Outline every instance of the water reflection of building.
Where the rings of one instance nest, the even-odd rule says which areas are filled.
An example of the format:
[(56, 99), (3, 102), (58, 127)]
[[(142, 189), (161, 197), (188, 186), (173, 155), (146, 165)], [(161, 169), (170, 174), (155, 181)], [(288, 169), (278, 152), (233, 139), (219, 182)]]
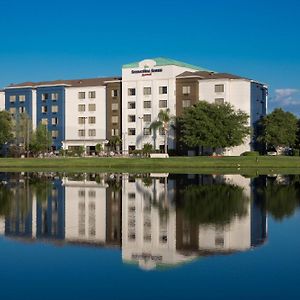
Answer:
[(176, 206), (172, 198), (173, 188), (167, 184), (167, 173), (164, 177), (147, 179), (147, 182), (141, 178), (136, 178), (129, 176), (123, 176), (122, 195), (122, 255), (123, 261), (130, 263), (137, 263), (141, 268), (150, 269), (160, 266), (172, 265), (191, 260), (193, 257), (180, 255), (176, 250)]
[[(124, 262), (136, 264), (145, 269), (180, 265), (201, 256), (247, 250), (264, 242), (267, 234), (267, 220), (265, 207), (254, 187), (259, 182), (239, 175), (181, 175), (155, 174), (147, 176), (81, 174), (77, 175), (61, 176), (55, 175), (37, 178), (30, 178), (22, 175), (8, 179), (7, 187), (10, 192), (10, 207), (5, 216), (0, 218), (0, 232), (11, 238), (20, 238), (28, 240), (38, 240), (99, 246), (122, 246), (122, 257)], [(209, 200), (204, 206), (196, 207), (202, 200)], [(226, 205), (220, 209), (221, 216), (217, 213), (216, 206)], [(227, 203), (228, 198), (232, 201)]]
[(121, 210), (121, 202), (120, 191), (116, 190), (105, 183), (104, 180), (97, 180), (92, 176), (88, 175), (83, 177), (54, 177), (50, 179), (39, 180), (37, 186), (29, 182), (29, 179), (16, 179), (14, 185), (9, 187), (12, 192), (10, 212), (0, 222), (0, 228), (6, 236), (17, 238), (44, 239), (49, 240), (76, 243), (103, 244), (109, 244), (120, 245), (121, 236), (120, 218)]

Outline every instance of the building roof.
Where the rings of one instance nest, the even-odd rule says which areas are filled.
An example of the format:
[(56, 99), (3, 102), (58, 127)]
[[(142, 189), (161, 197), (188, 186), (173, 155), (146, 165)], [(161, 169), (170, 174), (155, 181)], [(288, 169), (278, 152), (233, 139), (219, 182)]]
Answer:
[(227, 73), (221, 73), (213, 72), (201, 71), (191, 72), (187, 71), (177, 76), (177, 78), (184, 78), (195, 77), (201, 79), (243, 79), (250, 80), (250, 79), (243, 77)]
[[(184, 67), (200, 71), (206, 71), (210, 72), (210, 70), (197, 66), (189, 64), (179, 61), (167, 58), (159, 57), (155, 58), (148, 59), (155, 61), (157, 66), (162, 66), (173, 65), (181, 67)], [(132, 62), (134, 63), (125, 64), (124, 63), (123, 68), (135, 68), (139, 67), (139, 63), (141, 62)]]
[(64, 80), (47, 81), (37, 82), (25, 82), (17, 84), (11, 84), (6, 88), (14, 88), (31, 87), (33, 88), (45, 86), (58, 86), (56, 85), (75, 87), (99, 86), (105, 85), (107, 81), (112, 81), (121, 80), (121, 77), (104, 77), (102, 78), (92, 78), (84, 79)]

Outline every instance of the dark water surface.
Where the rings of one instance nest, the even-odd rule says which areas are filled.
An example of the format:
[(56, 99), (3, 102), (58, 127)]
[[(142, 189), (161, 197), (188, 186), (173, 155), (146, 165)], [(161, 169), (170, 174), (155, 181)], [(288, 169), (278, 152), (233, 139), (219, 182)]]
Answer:
[(149, 174), (145, 175), (111, 174), (16, 173), (0, 173), (0, 299), (296, 299), (300, 297), (300, 212), (300, 176), (263, 176), (248, 178), (241, 175), (200, 175)]

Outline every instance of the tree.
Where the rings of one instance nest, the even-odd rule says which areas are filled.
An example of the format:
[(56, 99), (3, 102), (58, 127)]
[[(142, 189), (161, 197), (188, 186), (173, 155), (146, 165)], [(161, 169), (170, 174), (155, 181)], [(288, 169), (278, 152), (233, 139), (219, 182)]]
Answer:
[(153, 146), (149, 143), (147, 143), (143, 145), (143, 147), (142, 151), (145, 156), (146, 154), (146, 157), (149, 157), (149, 155), (153, 150)]
[(17, 114), (15, 119), (14, 122), (13, 130), (15, 133), (14, 141), (15, 147), (19, 148), (19, 152), (21, 153), (25, 151), (26, 151), (28, 156), (29, 152), (29, 146), (32, 135), (32, 122), (30, 118), (26, 112), (19, 114)]
[(231, 104), (227, 103), (219, 105), (215, 104), (211, 104), (205, 101), (201, 101), (194, 106), (185, 109), (181, 117), (178, 118), (179, 131), (181, 135), (180, 141), (191, 147), (199, 147), (197, 146), (211, 147), (214, 153), (216, 148), (221, 148), (237, 146), (243, 143), (244, 139), (250, 134), (250, 130), (248, 123), (249, 116), (244, 112), (240, 110), (235, 110)]
[(52, 142), (51, 136), (47, 128), (47, 126), (40, 123), (37, 128), (33, 133), (31, 141), (30, 146), (31, 151), (35, 154), (38, 154), (42, 152), (47, 152), (51, 146)]
[(12, 132), (12, 122), (11, 115), (6, 111), (0, 111), (0, 147), (1, 147), (6, 143), (13, 137)]
[(289, 112), (284, 112), (281, 108), (277, 108), (270, 114), (264, 117), (261, 121), (259, 125), (261, 129), (260, 135), (258, 137), (258, 141), (264, 143), (268, 146), (274, 146), (277, 152), (281, 147), (293, 146), (295, 144), (297, 135), (297, 119), (295, 115)]
[(95, 149), (98, 154), (102, 152), (103, 150), (103, 145), (99, 143), (97, 145), (96, 143)]
[[(155, 121), (151, 123), (150, 127), (154, 132), (155, 140), (156, 138), (156, 133), (157, 129), (161, 128), (163, 130), (164, 134), (164, 152), (167, 153), (168, 142), (168, 138), (170, 126), (170, 124), (172, 120), (172, 118), (170, 114), (170, 110), (169, 108), (165, 110), (160, 110), (160, 112), (158, 114), (158, 119)], [(155, 142), (154, 145), (155, 147)]]
[(109, 145), (113, 150), (118, 152), (119, 154), (120, 150), (120, 146), (122, 142), (121, 138), (119, 137), (121, 136), (113, 136), (109, 139), (109, 143), (108, 143)]

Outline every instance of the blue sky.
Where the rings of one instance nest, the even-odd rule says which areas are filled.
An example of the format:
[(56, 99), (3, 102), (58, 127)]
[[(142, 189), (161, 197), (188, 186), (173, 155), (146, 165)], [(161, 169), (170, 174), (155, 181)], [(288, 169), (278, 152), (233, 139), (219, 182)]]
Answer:
[(0, 87), (19, 82), (104, 76), (120, 74), (122, 64), (146, 58), (161, 56), (176, 59), (217, 71), (224, 71), (256, 79), (270, 85), (270, 95), (269, 108), (280, 107), (300, 115), (300, 1), (293, 0), (279, 1), (263, 0), (241, 1), (233, 0), (197, 1), (189, 0), (183, 1), (157, 0), (145, 1), (141, 0), (113, 1), (88, 0), (78, 2), (72, 1), (0, 0)]

